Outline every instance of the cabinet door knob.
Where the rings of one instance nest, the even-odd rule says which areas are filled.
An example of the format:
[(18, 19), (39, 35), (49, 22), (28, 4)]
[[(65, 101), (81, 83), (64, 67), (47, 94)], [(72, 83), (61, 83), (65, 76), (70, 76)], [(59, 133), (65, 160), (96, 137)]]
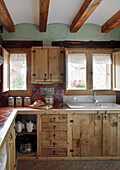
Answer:
[(10, 135), (11, 139), (13, 139), (13, 136), (11, 132)]
[(44, 80), (47, 80), (47, 74), (45, 72), (44, 76), (45, 76)]
[(50, 74), (50, 78), (52, 81), (52, 74)]

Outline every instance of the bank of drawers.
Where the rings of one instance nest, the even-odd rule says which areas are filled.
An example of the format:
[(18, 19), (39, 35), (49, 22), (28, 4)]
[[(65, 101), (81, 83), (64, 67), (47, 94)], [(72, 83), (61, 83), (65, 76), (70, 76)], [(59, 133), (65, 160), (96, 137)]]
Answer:
[(50, 114), (52, 115), (42, 115), (42, 156), (52, 157), (58, 157), (67, 156), (67, 115), (56, 115)]

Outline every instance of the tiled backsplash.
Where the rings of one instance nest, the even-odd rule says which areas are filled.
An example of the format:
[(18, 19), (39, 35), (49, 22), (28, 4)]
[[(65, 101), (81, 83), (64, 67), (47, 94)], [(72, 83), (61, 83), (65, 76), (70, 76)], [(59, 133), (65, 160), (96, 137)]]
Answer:
[[(53, 94), (54, 100), (55, 103), (59, 103), (76, 102), (92, 102), (93, 98), (93, 96), (64, 96), (64, 84), (59, 84), (55, 83), (53, 84), (32, 84), (31, 87), (32, 92), (31, 93), (31, 105), (35, 100), (40, 99), (42, 99), (44, 102), (45, 98), (45, 94), (49, 95), (52, 94)], [(120, 104), (120, 92), (117, 92), (115, 97), (115, 95), (108, 95), (96, 96), (96, 100), (97, 98), (99, 102), (118, 102), (116, 103)], [(8, 104), (8, 96), (6, 96), (6, 94), (1, 92), (1, 90), (0, 91), (0, 107), (5, 106), (9, 105)], [(1, 89), (1, 86), (0, 88)]]
[[(55, 104), (56, 103), (63, 103), (63, 84), (32, 84), (31, 87), (31, 104), (36, 100), (40, 99), (44, 101), (45, 99), (45, 94), (48, 95), (54, 94), (53, 95)], [(6, 96), (6, 93), (2, 93), (0, 89), (0, 107), (4, 106), (8, 106), (8, 96)], [(22, 101), (24, 101), (23, 98)], [(1, 90), (1, 86), (0, 88)]]
[(35, 100), (40, 99), (44, 101), (45, 99), (45, 93), (46, 95), (49, 94), (47, 95), (53, 94), (55, 104), (56, 103), (63, 103), (63, 84), (32, 84), (32, 91), (31, 102), (33, 103)]

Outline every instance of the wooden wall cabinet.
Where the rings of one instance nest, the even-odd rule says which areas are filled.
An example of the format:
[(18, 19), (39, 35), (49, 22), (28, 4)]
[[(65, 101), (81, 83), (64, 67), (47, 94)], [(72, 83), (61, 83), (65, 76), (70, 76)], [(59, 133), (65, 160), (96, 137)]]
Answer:
[(15, 170), (16, 168), (16, 153), (15, 140), (16, 136), (15, 138), (15, 127), (14, 129), (15, 125), (15, 121), (14, 120), (9, 130), (7, 138), (7, 170)]
[(63, 81), (64, 77), (64, 48), (62, 47), (32, 47), (32, 80), (33, 82), (46, 81)]

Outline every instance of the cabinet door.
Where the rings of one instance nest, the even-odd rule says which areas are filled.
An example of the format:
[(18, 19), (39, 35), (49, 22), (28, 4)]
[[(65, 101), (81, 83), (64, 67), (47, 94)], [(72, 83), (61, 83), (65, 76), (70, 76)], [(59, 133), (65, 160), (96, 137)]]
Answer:
[(107, 113), (109, 114), (103, 116), (103, 156), (120, 156), (120, 140), (119, 142), (120, 138), (119, 136), (120, 131), (119, 131), (120, 129), (119, 128), (120, 124), (119, 126), (120, 121), (119, 116), (118, 114), (111, 114)]
[(47, 49), (37, 48), (33, 47), (35, 48), (32, 48), (32, 81), (44, 81), (48, 80), (48, 53)]
[(2, 49), (2, 55), (4, 59), (4, 64), (2, 66), (2, 92), (4, 92), (9, 91), (10, 83), (10, 75), (9, 60), (9, 53), (4, 49)]
[(64, 77), (64, 53), (63, 48), (50, 48), (49, 51), (49, 78), (54, 81), (62, 81)]
[(120, 70), (120, 51), (116, 52), (114, 52), (113, 55), (113, 90), (118, 91), (120, 91), (120, 80), (119, 76)]
[(15, 170), (16, 168), (16, 154), (15, 149), (16, 151), (15, 144), (15, 131), (14, 126), (15, 128), (15, 122), (12, 123), (14, 124), (12, 124), (7, 137), (7, 170)]
[(94, 115), (95, 114), (91, 115), (85, 114), (83, 115), (73, 115), (72, 117), (73, 123), (71, 123), (72, 129), (72, 156), (88, 157), (91, 156), (101, 156), (102, 150), (101, 146), (102, 132), (102, 116)]

